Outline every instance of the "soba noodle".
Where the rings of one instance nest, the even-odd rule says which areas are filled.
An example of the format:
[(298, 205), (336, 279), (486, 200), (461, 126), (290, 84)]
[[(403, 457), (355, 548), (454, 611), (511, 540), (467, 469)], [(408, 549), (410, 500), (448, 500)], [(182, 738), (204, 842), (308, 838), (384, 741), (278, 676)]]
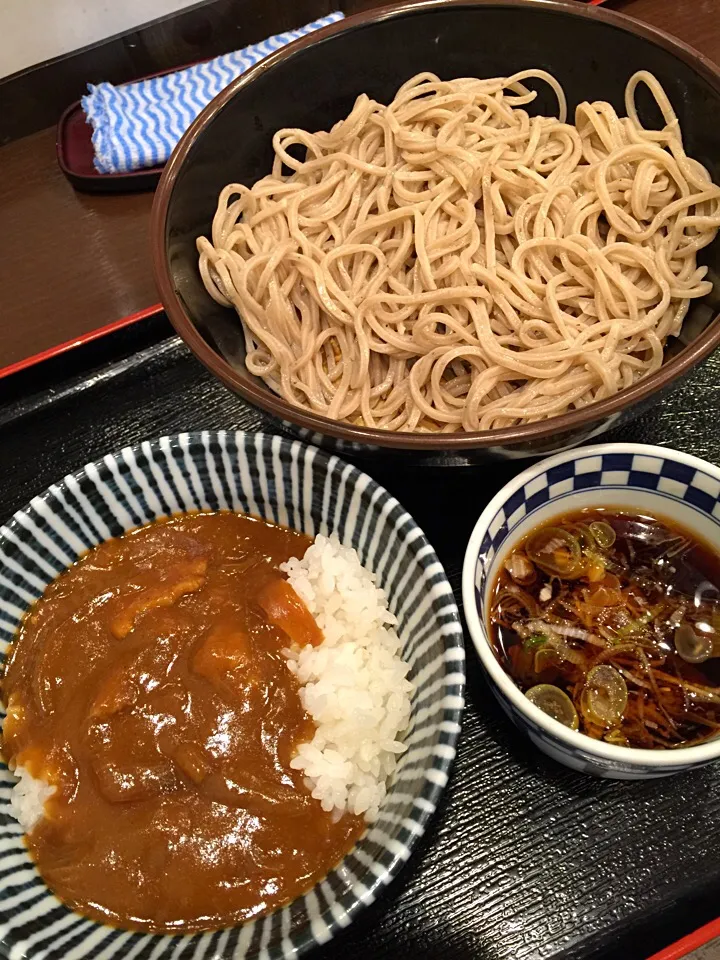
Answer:
[[(563, 91), (555, 79), (541, 70), (526, 70), (508, 78), (442, 80), (426, 72), (407, 81), (387, 107), (361, 94), (349, 116), (326, 133), (284, 128), (275, 134), (273, 172), (251, 187), (231, 183), (220, 194), (211, 240), (199, 237), (200, 268), (207, 291), (220, 304), (236, 308), (245, 330), (247, 369), (292, 404), (338, 420), (396, 431), (486, 430), (546, 419), (610, 396), (661, 367), (666, 338), (678, 334), (691, 299), (706, 295), (713, 287), (696, 261), (697, 252), (713, 240), (720, 224), (720, 191), (702, 165), (685, 155), (678, 120), (659, 82), (648, 72), (635, 73), (626, 87), (624, 119), (607, 102), (581, 103), (570, 125)], [(558, 118), (531, 115), (523, 108), (536, 97), (523, 81), (546, 80), (558, 98)], [(641, 82), (651, 90), (666, 123), (662, 130), (644, 129), (637, 116), (635, 93)]]

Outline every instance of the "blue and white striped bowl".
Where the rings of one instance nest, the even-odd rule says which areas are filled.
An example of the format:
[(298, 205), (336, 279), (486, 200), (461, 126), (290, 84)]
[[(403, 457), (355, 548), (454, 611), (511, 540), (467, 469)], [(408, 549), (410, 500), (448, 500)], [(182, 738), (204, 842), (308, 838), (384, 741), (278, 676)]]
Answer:
[(0, 529), (0, 646), (3, 657), (26, 610), (57, 575), (93, 545), (162, 516), (200, 510), (231, 510), (247, 512), (312, 535), (336, 533), (344, 544), (354, 547), (388, 595), (415, 686), (407, 751), (402, 757), (378, 819), (342, 863), (308, 893), (272, 915), (235, 928), (183, 937), (124, 932), (98, 924), (69, 911), (45, 886), (28, 855), (19, 825), (7, 813), (13, 778), (4, 766), (0, 772), (0, 954), (13, 959), (32, 958), (47, 960), (174, 958), (213, 960), (256, 957), (265, 960), (296, 957), (349, 924), (364, 906), (374, 901), (405, 863), (431, 817), (448, 777), (460, 728), (464, 686), (464, 646), (456, 603), (440, 562), (411, 516), (385, 490), (356, 468), (306, 445), (260, 434), (208, 432), (167, 437), (122, 450), (69, 476), (35, 499)]
[(465, 554), (462, 587), (465, 616), (471, 636), (501, 707), (542, 751), (567, 766), (590, 774), (617, 779), (644, 779), (670, 775), (705, 764), (720, 757), (720, 738), (687, 748), (656, 750), (625, 748), (601, 742), (566, 727), (532, 704), (502, 669), (488, 641), (489, 600), (499, 567), (515, 545), (537, 526), (566, 513), (591, 507), (623, 508), (668, 518), (704, 539), (720, 553), (720, 469), (700, 459), (671, 449), (639, 444), (606, 444), (565, 452), (529, 467), (503, 488), (483, 511), (474, 529)]

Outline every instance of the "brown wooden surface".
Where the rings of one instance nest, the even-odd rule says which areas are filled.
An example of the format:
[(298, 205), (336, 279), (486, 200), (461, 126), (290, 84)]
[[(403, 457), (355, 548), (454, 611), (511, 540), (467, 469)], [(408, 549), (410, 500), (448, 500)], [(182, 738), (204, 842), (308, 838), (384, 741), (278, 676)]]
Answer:
[[(147, 232), (152, 195), (91, 196), (75, 192), (58, 169), (55, 154), (55, 125), (8, 143), (0, 149), (0, 368), (150, 306), (158, 300), (151, 276)], [(25, 107), (28, 128), (40, 118), (45, 122), (55, 121), (70, 99), (76, 98), (86, 80), (112, 79), (117, 81), (233, 49), (325, 14), (338, 5), (325, 0), (218, 0), (178, 17), (62, 61), (63, 71), (56, 65), (1, 85), (3, 109), (12, 120)], [(720, 63), (720, 0), (626, 0), (615, 7), (675, 35)], [(348, 13), (379, 5), (371, 0), (347, 0), (339, 5)], [(43, 100), (40, 81), (44, 75), (48, 96)]]
[(157, 299), (150, 269), (147, 230), (152, 194), (90, 196), (76, 193), (57, 167), (54, 129), (47, 129), (0, 148), (0, 367), (6, 366), (155, 303)]

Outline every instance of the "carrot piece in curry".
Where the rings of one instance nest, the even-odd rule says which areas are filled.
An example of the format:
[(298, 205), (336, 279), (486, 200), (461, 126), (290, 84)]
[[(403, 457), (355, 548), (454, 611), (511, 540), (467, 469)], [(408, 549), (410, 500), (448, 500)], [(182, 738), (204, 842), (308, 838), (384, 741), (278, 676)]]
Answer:
[(257, 600), (271, 622), (288, 635), (291, 641), (302, 647), (308, 644), (315, 646), (320, 645), (324, 638), (322, 632), (305, 604), (287, 580), (277, 579), (270, 582), (259, 591)]
[(206, 634), (192, 659), (192, 670), (206, 678), (211, 679), (250, 664), (252, 660), (252, 643), (247, 632), (241, 625), (230, 620), (224, 620), (213, 626)]

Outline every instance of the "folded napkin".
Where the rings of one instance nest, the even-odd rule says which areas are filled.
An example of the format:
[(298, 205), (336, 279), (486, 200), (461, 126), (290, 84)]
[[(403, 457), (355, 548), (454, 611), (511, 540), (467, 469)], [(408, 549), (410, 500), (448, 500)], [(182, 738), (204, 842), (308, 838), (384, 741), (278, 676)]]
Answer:
[(167, 161), (174, 147), (186, 129), (208, 102), (233, 80), (269, 54), (296, 39), (343, 18), (342, 12), (336, 12), (301, 27), (272, 37), (262, 42), (174, 73), (120, 86), (104, 83), (88, 86), (89, 92), (82, 100), (82, 107), (93, 130), (94, 166), (101, 173), (114, 173), (161, 165)]

